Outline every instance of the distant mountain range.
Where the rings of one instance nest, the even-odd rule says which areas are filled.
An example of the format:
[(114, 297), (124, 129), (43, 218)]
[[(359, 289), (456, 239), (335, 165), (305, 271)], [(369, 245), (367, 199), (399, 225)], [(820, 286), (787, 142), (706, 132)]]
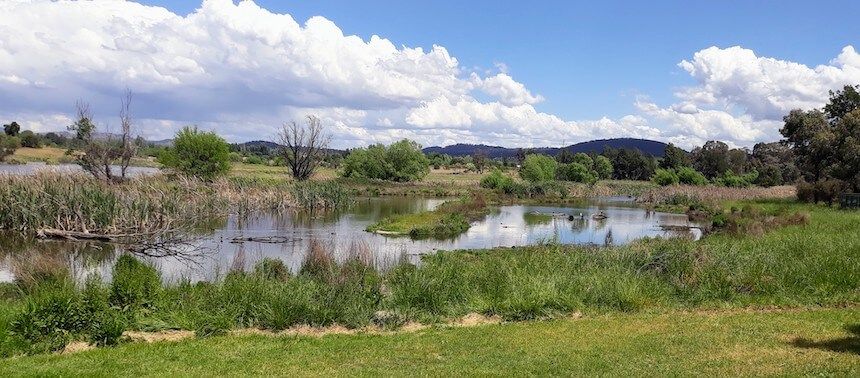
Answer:
[[(667, 144), (659, 141), (631, 138), (617, 138), (588, 141), (575, 144), (565, 147), (544, 147), (524, 149), (537, 153), (541, 153), (554, 156), (566, 149), (573, 153), (602, 153), (606, 147), (615, 148), (637, 149), (644, 153), (657, 157), (663, 157)], [(469, 156), (478, 151), (485, 152), (489, 158), (496, 158), (515, 157), (520, 149), (480, 144), (456, 144), (443, 147), (436, 146), (424, 148), (423, 152), (427, 154), (434, 153), (445, 154), (453, 156)], [(280, 144), (269, 141), (258, 140), (233, 144), (234, 148), (247, 151), (276, 150), (282, 148)], [(149, 141), (152, 145), (163, 146), (168, 146), (172, 144), (172, 139)], [(327, 149), (327, 153), (345, 153), (345, 150)]]
[[(573, 153), (583, 152), (584, 153), (602, 153), (606, 147), (615, 148), (637, 149), (644, 153), (657, 157), (663, 157), (667, 144), (662, 142), (652, 140), (629, 138), (616, 138), (610, 139), (596, 140), (574, 144), (566, 147), (552, 147), (530, 148), (529, 150), (537, 153), (541, 153), (554, 156), (566, 149)], [(445, 154), (453, 156), (465, 156), (472, 155), (479, 150), (486, 153), (488, 157), (493, 158), (515, 157), (520, 149), (516, 148), (508, 148), (497, 146), (466, 144), (456, 144), (444, 147), (429, 147), (422, 149), (426, 153), (434, 153)]]

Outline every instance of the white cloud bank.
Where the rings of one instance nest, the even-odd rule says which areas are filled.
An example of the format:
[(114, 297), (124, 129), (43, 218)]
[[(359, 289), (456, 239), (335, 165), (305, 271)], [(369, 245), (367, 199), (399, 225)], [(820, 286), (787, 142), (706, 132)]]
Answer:
[(705, 49), (678, 65), (699, 83), (677, 91), (678, 103), (664, 107), (638, 98), (639, 114), (588, 121), (570, 121), (534, 108), (544, 99), (507, 74), (507, 69), (482, 74), (462, 68), (442, 45), (429, 49), (400, 47), (376, 35), (367, 40), (345, 34), (331, 21), (317, 16), (300, 25), (290, 15), (272, 13), (250, 1), (206, 0), (196, 12), (182, 17), (165, 9), (119, 0), (76, 1), (8, 0), (0, 2), (0, 118), (18, 120), (26, 127), (42, 131), (66, 127), (75, 99), (88, 99), (107, 124), (118, 108), (120, 94), (127, 86), (136, 93), (134, 108), (142, 134), (151, 138), (168, 138), (180, 126), (191, 123), (215, 130), (233, 140), (266, 139), (281, 122), (316, 113), (332, 128), (338, 148), (411, 137), (426, 145), (465, 142), (494, 143), (513, 146), (553, 145), (591, 139), (625, 136), (670, 140), (687, 147), (716, 137), (741, 146), (777, 138), (780, 117), (790, 109), (822, 106), (829, 91), (848, 83), (860, 83), (860, 55), (849, 45), (830, 64), (811, 68), (800, 64), (756, 56), (753, 51), (738, 47)]

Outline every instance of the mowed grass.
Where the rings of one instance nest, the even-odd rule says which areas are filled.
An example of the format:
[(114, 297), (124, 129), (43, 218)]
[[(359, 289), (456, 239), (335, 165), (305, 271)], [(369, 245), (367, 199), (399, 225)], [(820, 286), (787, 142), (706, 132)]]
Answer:
[(860, 373), (860, 312), (855, 308), (753, 312), (636, 314), (632, 315), (617, 314), (578, 319), (561, 319), (552, 321), (511, 323), (463, 328), (438, 327), (412, 333), (341, 335), (330, 335), (319, 338), (302, 336), (228, 336), (149, 344), (135, 343), (65, 355), (58, 354), (11, 358), (0, 362), (0, 376), (148, 376), (157, 375), (204, 376), (217, 375), (342, 376), (581, 375), (672, 375), (693, 376), (782, 375), (831, 375), (854, 376)]

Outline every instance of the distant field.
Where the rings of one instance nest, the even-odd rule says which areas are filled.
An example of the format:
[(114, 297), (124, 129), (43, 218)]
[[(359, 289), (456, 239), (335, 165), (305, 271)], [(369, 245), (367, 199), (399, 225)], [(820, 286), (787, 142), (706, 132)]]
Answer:
[[(66, 155), (66, 148), (48, 147), (35, 148), (21, 147), (12, 155), (12, 159), (25, 162), (44, 162), (50, 164), (73, 163), (73, 157)], [(133, 158), (131, 162), (132, 166), (157, 167), (160, 165), (151, 158)]]
[(528, 376), (535, 375), (683, 376), (816, 375), (857, 376), (860, 372), (860, 312), (855, 308), (838, 309), (708, 312), (674, 312), (661, 314), (609, 315), (590, 318), (477, 326), (468, 328), (433, 328), (417, 332), (386, 335), (331, 335), (320, 338), (303, 336), (229, 336), (148, 344), (138, 343), (65, 355), (45, 355), (7, 359), (0, 362), (0, 376), (208, 376), (212, 375), (321, 376), (429, 376), (496, 375)]

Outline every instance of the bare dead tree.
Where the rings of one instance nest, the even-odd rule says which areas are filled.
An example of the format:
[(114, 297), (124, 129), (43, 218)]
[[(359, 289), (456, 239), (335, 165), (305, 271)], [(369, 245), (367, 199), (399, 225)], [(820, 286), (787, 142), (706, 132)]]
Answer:
[(487, 163), (488, 156), (486, 152), (481, 149), (477, 149), (474, 153), (472, 157), (474, 166), (475, 165), (476, 169), (479, 173), (483, 173)]
[(128, 88), (125, 94), (121, 101), (120, 119), (121, 125), (121, 138), (119, 152), (120, 177), (123, 181), (126, 177), (127, 170), (132, 158), (137, 154), (137, 145), (133, 143), (132, 132), (132, 120), (130, 112), (130, 106), (133, 95)]
[(280, 144), (284, 145), (283, 156), (291, 170), (293, 177), (301, 181), (309, 179), (313, 174), (324, 154), (324, 150), (328, 145), (331, 139), (330, 135), (325, 134), (321, 121), (318, 117), (312, 115), (307, 117), (306, 125), (300, 125), (293, 121), (283, 125), (277, 136)]
[[(76, 102), (77, 121), (68, 128), (76, 133), (76, 138), (80, 141), (82, 148), (77, 160), (82, 169), (93, 175), (96, 179), (111, 183), (125, 181), (128, 167), (132, 158), (136, 153), (137, 146), (133, 143), (132, 130), (132, 119), (130, 113), (130, 105), (132, 98), (132, 92), (128, 89), (121, 103), (120, 117), (121, 127), (119, 141), (110, 133), (100, 139), (96, 134), (96, 126), (93, 120), (93, 114), (88, 103), (81, 101)], [(113, 170), (113, 164), (118, 164), (120, 172), (117, 176)]]

